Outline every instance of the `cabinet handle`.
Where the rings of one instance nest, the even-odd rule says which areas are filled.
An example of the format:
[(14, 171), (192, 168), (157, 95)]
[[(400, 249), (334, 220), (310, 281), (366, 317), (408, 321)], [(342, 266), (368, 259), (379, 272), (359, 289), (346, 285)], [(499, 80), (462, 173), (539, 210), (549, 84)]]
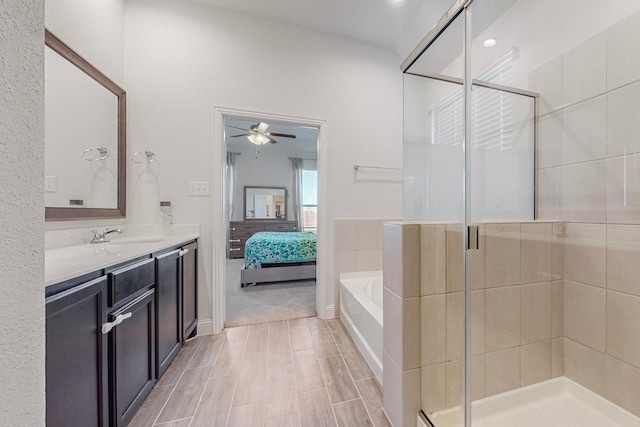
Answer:
[(116, 326), (120, 324), (125, 320), (131, 317), (132, 317), (132, 312), (129, 312), (129, 313), (117, 315), (114, 321), (105, 323), (102, 326), (102, 334), (107, 334)]
[(231, 228), (231, 231), (236, 231), (236, 228)]
[(238, 248), (231, 248), (229, 249), (230, 253), (232, 251), (239, 251), (242, 249)]
[(190, 250), (188, 249), (182, 249), (184, 250), (180, 250), (178, 254), (181, 257), (187, 254)]
[(242, 240), (240, 239), (230, 239), (229, 242), (232, 243), (238, 243)]

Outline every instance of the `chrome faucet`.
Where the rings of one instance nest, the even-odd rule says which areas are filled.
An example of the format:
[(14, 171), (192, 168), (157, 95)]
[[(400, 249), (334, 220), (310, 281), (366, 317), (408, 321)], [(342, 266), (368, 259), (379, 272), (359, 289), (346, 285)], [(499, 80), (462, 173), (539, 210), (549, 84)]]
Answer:
[(94, 244), (97, 243), (105, 243), (110, 241), (105, 237), (109, 234), (114, 233), (122, 234), (123, 230), (119, 228), (116, 229), (106, 229), (102, 232), (104, 233), (99, 233), (95, 230), (91, 230), (91, 233), (93, 233), (92, 239), (91, 239), (90, 243)]

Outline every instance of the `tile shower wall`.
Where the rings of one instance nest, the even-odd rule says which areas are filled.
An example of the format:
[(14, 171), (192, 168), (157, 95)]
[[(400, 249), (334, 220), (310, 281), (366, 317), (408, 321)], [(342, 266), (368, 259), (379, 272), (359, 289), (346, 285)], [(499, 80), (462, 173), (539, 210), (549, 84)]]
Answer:
[[(563, 371), (563, 306), (562, 247), (553, 235), (563, 230), (560, 224), (541, 222), (480, 224), (480, 249), (472, 254), (472, 399), (479, 399), (562, 375)], [(422, 224), (419, 229), (421, 241), (420, 301), (421, 307), (421, 367), (422, 407), (429, 413), (460, 405), (462, 397), (463, 315), (462, 227), (458, 224)]]
[(564, 221), (553, 234), (555, 240), (564, 247), (564, 260), (553, 260), (555, 266), (564, 268), (564, 374), (635, 414), (640, 415), (640, 274), (640, 122), (640, 51), (640, 14), (636, 13), (530, 73), (530, 89), (540, 93), (540, 107), (538, 159), (538, 214), (540, 219)]

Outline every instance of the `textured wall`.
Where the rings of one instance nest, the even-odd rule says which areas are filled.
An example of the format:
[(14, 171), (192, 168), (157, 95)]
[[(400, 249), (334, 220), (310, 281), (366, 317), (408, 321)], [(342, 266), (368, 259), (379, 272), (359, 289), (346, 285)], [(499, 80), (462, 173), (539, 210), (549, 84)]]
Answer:
[(44, 162), (43, 111), (44, 107), (43, 86), (43, 54), (44, 32), (43, 0), (3, 0), (0, 9), (0, 107), (0, 299), (2, 305), (0, 315), (0, 426), (44, 426), (44, 299), (43, 295), (44, 257), (43, 182)]

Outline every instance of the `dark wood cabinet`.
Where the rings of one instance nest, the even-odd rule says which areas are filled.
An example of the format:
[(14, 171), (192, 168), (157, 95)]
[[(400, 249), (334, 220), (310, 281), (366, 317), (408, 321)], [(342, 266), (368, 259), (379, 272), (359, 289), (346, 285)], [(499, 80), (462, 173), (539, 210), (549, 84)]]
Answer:
[(244, 258), (244, 247), (247, 239), (257, 232), (266, 231), (282, 232), (291, 231), (299, 231), (296, 221), (286, 221), (272, 220), (268, 221), (252, 220), (246, 221), (231, 221), (229, 228), (228, 258)]
[(182, 341), (182, 324), (180, 316), (182, 301), (182, 286), (180, 260), (182, 249), (178, 249), (156, 256), (156, 341), (157, 351), (156, 366), (157, 378), (160, 378), (180, 349)]
[(111, 393), (110, 400), (111, 404), (112, 426), (116, 427), (125, 426), (129, 423), (152, 389), (156, 382), (155, 361), (156, 357), (155, 348), (155, 290), (151, 289), (145, 292), (109, 315), (109, 322), (117, 321), (120, 316), (123, 320), (110, 331), (110, 361)]
[(198, 243), (194, 242), (183, 247), (182, 266), (182, 279), (183, 283), (182, 290), (182, 323), (183, 329), (182, 333), (183, 341), (195, 335), (197, 331), (198, 313), (198, 308), (197, 273), (197, 253)]
[(105, 427), (109, 426), (107, 365), (108, 355), (107, 335), (101, 333), (101, 325), (107, 321), (107, 277), (101, 277), (48, 297), (46, 301), (46, 421), (47, 427), (68, 426), (96, 426)]
[(197, 320), (197, 240), (186, 244), (179, 245), (46, 287), (46, 412), (47, 426), (124, 427), (129, 423), (158, 380), (178, 353), (185, 339), (196, 334)]

